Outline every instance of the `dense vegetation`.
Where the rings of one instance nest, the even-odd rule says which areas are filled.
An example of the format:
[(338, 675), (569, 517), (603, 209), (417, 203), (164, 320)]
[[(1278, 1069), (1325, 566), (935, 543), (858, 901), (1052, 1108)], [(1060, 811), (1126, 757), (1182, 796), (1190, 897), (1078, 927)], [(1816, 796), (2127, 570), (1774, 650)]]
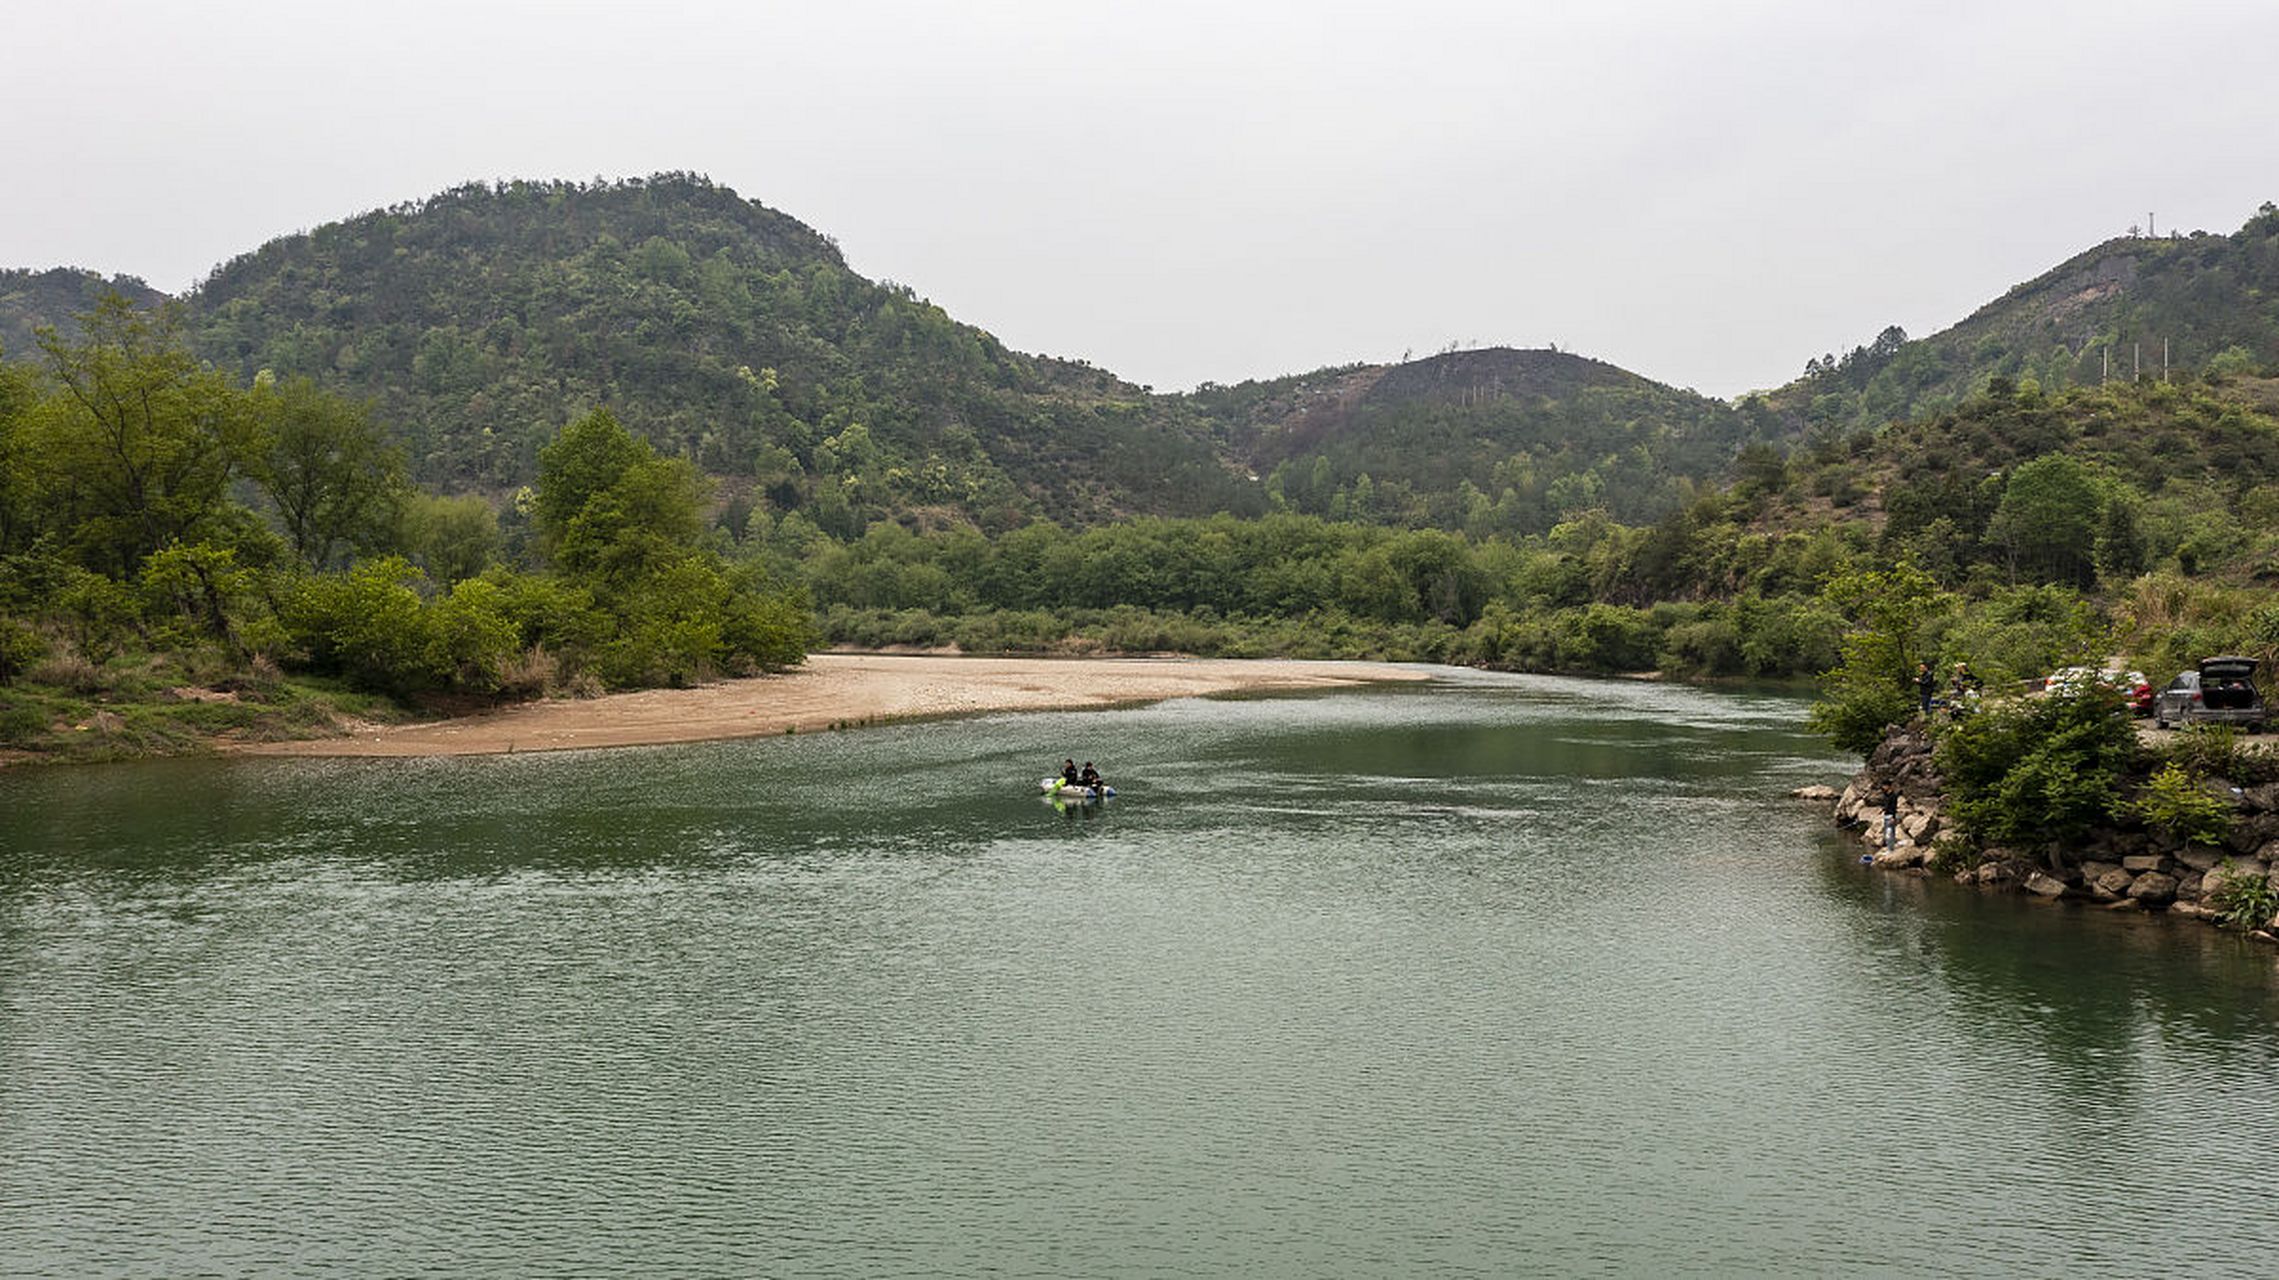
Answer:
[[(672, 174), (640, 183), (472, 186), (279, 241), (224, 266), (175, 312), (110, 299), (0, 372), (0, 741), (48, 743), (127, 713), (249, 732), (301, 732), (338, 710), (685, 681), (795, 662), (810, 643), (1430, 659), (1523, 670), (1788, 678), (1830, 673), (1818, 721), (1838, 742), (1863, 749), (1914, 705), (1901, 682), (1917, 660), (1967, 660), (1995, 683), (2118, 652), (2160, 678), (2208, 651), (2279, 651), (2279, 396), (2264, 279), (2279, 218), (2266, 212), (2235, 236), (2127, 243), (2126, 315), (2211, 315), (2193, 341), (2223, 348), (2172, 378), (2079, 385), (1979, 345), (1949, 381), (1907, 380), (1955, 339), (1913, 344), (1895, 330), (1846, 357), (1814, 361), (1802, 410), (1793, 389), (1730, 406), (1565, 352), (1470, 350), (1158, 397), (1084, 365), (1016, 354), (902, 289), (854, 276), (825, 237), (697, 178)], [(1966, 322), (1984, 329), (2055, 289), (2109, 257), (2087, 256)], [(1853, 429), (1907, 405), (1945, 406), (1873, 431)], [(94, 278), (66, 271), (43, 288), (85, 290)]]
[(217, 269), (188, 301), (196, 349), (247, 379), (265, 368), (372, 399), (405, 436), (413, 476), (442, 489), (506, 491), (533, 477), (539, 448), (561, 422), (605, 405), (627, 416), (655, 446), (778, 508), (804, 508), (826, 528), (851, 535), (887, 512), (947, 511), (1000, 528), (1037, 514), (1091, 521), (1134, 507), (1182, 514), (1243, 507), (1247, 485), (1216, 457), (1207, 435), (1140, 389), (1079, 364), (1020, 355), (899, 286), (855, 275), (825, 236), (692, 174), (626, 182), (472, 185), (272, 242)]
[[(1256, 515), (1279, 509), (1361, 522), (1535, 534), (1594, 506), (1625, 520), (1658, 519), (1722, 473), (1737, 445), (1788, 430), (1779, 414), (1743, 415), (1721, 403), (1560, 351), (1462, 350), (1395, 366), (1356, 366), (1185, 395), (1155, 395), (1081, 363), (1017, 354), (902, 287), (856, 276), (824, 235), (691, 174), (622, 182), (475, 184), (275, 241), (223, 265), (183, 302), (191, 350), (244, 382), (267, 370), (371, 402), (405, 447), (409, 476), (434, 490), (503, 496), (534, 478), (538, 450), (560, 424), (605, 405), (656, 446), (712, 475), (737, 510), (799, 511), (835, 537), (855, 537), (879, 518), (1006, 530), (1040, 517), (1078, 528), (1126, 516)], [(29, 313), (54, 324), (55, 306)]]
[[(0, 365), (0, 687), (0, 741), (97, 752), (157, 749), (210, 732), (303, 733), (338, 712), (376, 708), (370, 697), (529, 695), (552, 689), (688, 682), (718, 671), (754, 671), (801, 661), (813, 636), (806, 600), (702, 545), (709, 487), (686, 462), (662, 457), (601, 410), (578, 420), (541, 451), (538, 485), (505, 522), (484, 503), (429, 498), (408, 486), (400, 454), (367, 409), (300, 381), (262, 377), (245, 387), (191, 358), (170, 326), (113, 297), (85, 318), (81, 341), (44, 337), (45, 369)], [(499, 562), (510, 542), (522, 546), (520, 569)]]
[(2028, 281), (1944, 332), (1913, 342), (1896, 325), (1841, 356), (1831, 353), (1808, 361), (1802, 379), (1758, 399), (1763, 406), (1823, 432), (1862, 431), (1952, 408), (1999, 381), (2051, 393), (2190, 371), (2240, 372), (2279, 359), (2279, 206), (2268, 203), (2232, 235), (2145, 236), (2135, 233), (2097, 246)]
[(152, 308), (165, 301), (165, 296), (136, 277), (116, 274), (108, 279), (92, 271), (63, 267), (42, 270), (0, 269), (0, 356), (31, 356), (38, 352), (37, 333), (44, 328), (54, 329), (68, 338), (77, 338), (79, 317), (94, 308), (106, 295), (116, 293), (138, 308)]

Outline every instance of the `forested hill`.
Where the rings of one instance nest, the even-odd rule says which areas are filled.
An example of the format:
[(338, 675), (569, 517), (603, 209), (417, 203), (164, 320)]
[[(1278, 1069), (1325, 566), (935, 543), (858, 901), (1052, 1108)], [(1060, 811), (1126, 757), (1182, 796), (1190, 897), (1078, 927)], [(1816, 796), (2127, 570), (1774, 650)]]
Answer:
[[(1081, 362), (1020, 354), (900, 286), (857, 276), (824, 234), (696, 175), (670, 174), (624, 182), (475, 184), (277, 240), (222, 266), (182, 302), (193, 348), (244, 384), (266, 369), (369, 398), (407, 447), (415, 478), (429, 487), (501, 494), (532, 479), (538, 449), (568, 419), (606, 405), (642, 436), (719, 478), (733, 528), (744, 510), (798, 512), (840, 537), (887, 516), (921, 527), (970, 522), (994, 531), (1042, 517), (1081, 527), (1131, 515), (1260, 514), (1276, 508), (1385, 523), (1539, 533), (1570, 512), (1606, 505), (1624, 519), (1657, 518), (1727, 474), (1737, 448), (1772, 423), (1601, 363), (1558, 351), (1467, 350), (1389, 366), (1357, 366), (1182, 395), (1157, 395)], [(52, 321), (57, 306), (25, 312)]]
[(416, 475), (431, 486), (498, 489), (528, 481), (538, 448), (570, 417), (605, 404), (654, 443), (778, 507), (808, 510), (828, 529), (851, 533), (884, 512), (951, 515), (1003, 526), (1039, 514), (1086, 523), (1134, 510), (1182, 514), (1257, 506), (1255, 487), (1214, 452), (1206, 432), (1120, 380), (1080, 364), (1021, 355), (901, 287), (854, 274), (826, 236), (698, 176), (674, 174), (607, 184), (520, 182), (469, 186), (276, 241), (219, 269), (190, 298), (197, 348), (245, 378), (264, 368), (371, 396), (409, 441)]
[(1845, 354), (1813, 358), (1802, 378), (1762, 398), (1785, 417), (1822, 429), (1869, 429), (1957, 405), (2000, 378), (2053, 392), (2166, 371), (2236, 373), (2279, 363), (2279, 207), (2267, 203), (2234, 234), (2118, 238), (2095, 247), (2022, 284), (1941, 333), (1912, 342), (1896, 327)]
[(84, 269), (61, 267), (44, 270), (0, 269), (0, 356), (27, 358), (37, 355), (37, 329), (51, 327), (67, 340), (76, 340), (79, 334), (78, 316), (90, 311), (105, 293), (116, 292), (138, 307), (152, 307), (164, 301), (165, 295), (134, 276), (118, 275), (108, 278)]
[(1603, 362), (1554, 350), (1457, 350), (1402, 364), (1349, 366), (1296, 377), (1198, 389), (1193, 398), (1206, 413), (1227, 423), (1228, 436), (1265, 477), (1271, 500), (1290, 509), (1342, 518), (1467, 529), (1474, 533), (1541, 533), (1574, 512), (1603, 507), (1620, 520), (1653, 520), (1683, 505), (1707, 482), (1724, 480), (1741, 448), (1778, 424), (1769, 414), (1752, 419), (1719, 401), (1658, 383)]

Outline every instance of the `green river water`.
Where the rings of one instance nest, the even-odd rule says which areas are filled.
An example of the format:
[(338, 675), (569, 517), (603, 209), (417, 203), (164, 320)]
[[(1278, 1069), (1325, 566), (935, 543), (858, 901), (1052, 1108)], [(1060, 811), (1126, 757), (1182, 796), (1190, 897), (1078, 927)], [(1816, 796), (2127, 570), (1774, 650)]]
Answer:
[[(1500, 1276), (1543, 1273), (2257, 1275), (2279, 1270), (2271, 1138), (2279, 1118), (2274, 952), (2229, 934), (1871, 873), (1789, 789), (1844, 774), (1787, 697), (1442, 671), (1428, 684), (1103, 712), (1009, 716), (681, 748), (433, 761), (189, 761), (0, 773), (0, 1275)], [(1034, 785), (1062, 756), (1099, 760), (1124, 793), (1099, 809), (1056, 811)]]

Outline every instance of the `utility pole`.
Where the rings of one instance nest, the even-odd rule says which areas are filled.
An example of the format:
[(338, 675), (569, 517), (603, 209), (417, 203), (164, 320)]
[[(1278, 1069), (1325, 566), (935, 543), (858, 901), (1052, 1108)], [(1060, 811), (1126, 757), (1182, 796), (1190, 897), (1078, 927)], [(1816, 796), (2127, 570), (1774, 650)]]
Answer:
[(2103, 361), (2099, 385), (2104, 386), (2109, 380), (2110, 370), (2110, 345), (2103, 349)]
[(2156, 215), (2148, 211), (2147, 230), (2147, 238), (2157, 238), (2156, 220)]
[(2169, 339), (2164, 338), (2162, 348), (2162, 380), (2165, 384), (2169, 379), (2170, 362), (2169, 357)]
[(2141, 381), (2141, 341), (2133, 343), (2132, 352), (2133, 361), (2132, 372), (2132, 382)]

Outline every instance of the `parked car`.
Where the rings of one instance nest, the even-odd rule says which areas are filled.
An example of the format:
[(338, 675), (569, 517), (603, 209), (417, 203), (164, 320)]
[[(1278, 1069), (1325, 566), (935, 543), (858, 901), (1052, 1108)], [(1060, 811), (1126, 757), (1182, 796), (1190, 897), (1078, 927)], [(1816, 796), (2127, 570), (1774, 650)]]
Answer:
[(2120, 671), (2082, 666), (2061, 668), (2041, 681), (2041, 692), (2070, 693), (2084, 689), (2093, 684), (2100, 684), (2117, 692), (2134, 716), (2146, 716), (2153, 712), (2154, 690), (2143, 673), (2138, 671)]
[(2154, 698), (2152, 716), (2156, 727), (2165, 728), (2178, 724), (2213, 723), (2238, 725), (2250, 732), (2262, 731), (2267, 713), (2253, 679), (2258, 660), (2242, 656), (2226, 655), (2202, 659), (2195, 670), (2182, 672)]

